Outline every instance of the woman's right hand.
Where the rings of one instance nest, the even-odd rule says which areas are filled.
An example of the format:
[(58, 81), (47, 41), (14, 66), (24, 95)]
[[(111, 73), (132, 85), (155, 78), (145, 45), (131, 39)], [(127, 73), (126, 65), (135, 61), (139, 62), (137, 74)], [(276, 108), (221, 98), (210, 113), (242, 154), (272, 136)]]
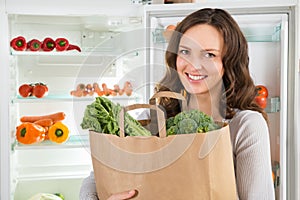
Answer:
[(128, 190), (130, 191), (126, 191), (119, 193), (115, 194), (109, 197), (107, 200), (124, 200), (129, 199), (136, 195), (137, 191), (135, 190)]

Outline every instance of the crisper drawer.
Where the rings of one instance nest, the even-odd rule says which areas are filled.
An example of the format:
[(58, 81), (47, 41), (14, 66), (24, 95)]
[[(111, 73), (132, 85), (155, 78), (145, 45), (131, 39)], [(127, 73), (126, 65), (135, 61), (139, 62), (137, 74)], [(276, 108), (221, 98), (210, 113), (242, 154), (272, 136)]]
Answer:
[(39, 149), (39, 146), (21, 146), (17, 147), (13, 155), (16, 158), (13, 160), (14, 164), (13, 182), (14, 188), (14, 200), (21, 200), (28, 199), (32, 196), (38, 193), (61, 193), (65, 198), (74, 200), (78, 199), (79, 191), (82, 180), (90, 174), (92, 167), (89, 147), (82, 144), (82, 148), (67, 148), (66, 144), (64, 148), (60, 148), (55, 145), (49, 145)]
[(23, 180), (18, 182), (16, 188), (15, 194), (14, 196), (14, 200), (21, 200), (28, 199), (34, 195), (38, 193), (49, 193), (53, 194), (58, 193), (62, 194), (65, 198), (67, 200), (67, 199), (74, 200), (78, 200), (79, 198), (79, 192), (82, 180), (84, 179), (80, 178), (58, 179), (54, 178), (54, 179), (32, 180)]

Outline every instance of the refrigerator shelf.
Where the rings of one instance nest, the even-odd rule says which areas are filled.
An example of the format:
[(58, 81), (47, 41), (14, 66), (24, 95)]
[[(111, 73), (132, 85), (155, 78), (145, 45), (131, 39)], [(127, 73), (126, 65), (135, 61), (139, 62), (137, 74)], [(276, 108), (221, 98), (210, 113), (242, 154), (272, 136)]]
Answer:
[(81, 52), (75, 51), (76, 50), (59, 52), (57, 51), (53, 51), (49, 52), (41, 51), (33, 52), (35, 51), (19, 51), (11, 50), (10, 55), (15, 56), (72, 56), (76, 57), (81, 56), (79, 57), (98, 56), (106, 56), (115, 57), (120, 55), (122, 53), (118, 51), (110, 52), (112, 51), (104, 51), (99, 48), (87, 48), (85, 51), (84, 47)]
[[(280, 25), (265, 27), (241, 27), (242, 31), (248, 42), (279, 42), (280, 40), (280, 35), (281, 25), (279, 24)], [(161, 28), (157, 28), (152, 31), (153, 43), (167, 43), (167, 42), (169, 38), (165, 38), (164, 35), (165, 29)]]
[[(18, 95), (16, 98), (12, 99), (12, 103), (42, 103), (61, 102), (90, 102), (94, 101), (97, 96), (80, 97), (76, 97), (69, 95), (46, 95), (48, 96), (42, 98), (30, 97), (24, 98)], [(124, 96), (104, 96), (107, 98), (114, 101), (131, 101), (140, 102), (138, 101), (142, 98), (139, 95), (135, 94), (134, 94), (130, 96), (122, 95)]]
[(81, 134), (83, 135), (70, 135), (68, 140), (65, 143), (59, 144), (49, 141), (51, 140), (44, 141), (40, 143), (36, 144), (26, 145), (20, 143), (16, 141), (13, 145), (12, 143), (12, 150), (23, 150), (42, 149), (57, 149), (76, 148), (89, 148), (89, 135), (85, 134)]
[(280, 112), (280, 98), (278, 97), (269, 97), (271, 98), (267, 98), (267, 107), (265, 109), (266, 112), (269, 113), (275, 113)]

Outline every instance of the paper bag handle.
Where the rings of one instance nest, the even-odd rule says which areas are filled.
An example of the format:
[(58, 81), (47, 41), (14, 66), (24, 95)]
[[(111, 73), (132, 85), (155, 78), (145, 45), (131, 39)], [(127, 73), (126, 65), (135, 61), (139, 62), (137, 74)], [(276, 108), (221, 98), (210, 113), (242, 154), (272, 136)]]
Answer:
[(152, 110), (155, 110), (157, 114), (158, 123), (159, 135), (161, 138), (166, 137), (166, 133), (165, 120), (164, 113), (161, 108), (158, 107), (158, 105), (142, 104), (132, 104), (134, 105), (129, 105), (122, 108), (120, 112), (119, 120), (120, 132), (120, 137), (125, 137), (124, 126), (124, 112), (125, 112), (136, 109), (143, 108), (148, 108)]
[(177, 99), (182, 101), (182, 109), (183, 111), (187, 110), (187, 103), (186, 99), (182, 94), (170, 91), (160, 91), (162, 92), (158, 92), (153, 95), (150, 100), (150, 104), (154, 104), (153, 103), (152, 99), (153, 100), (157, 98), (164, 97)]

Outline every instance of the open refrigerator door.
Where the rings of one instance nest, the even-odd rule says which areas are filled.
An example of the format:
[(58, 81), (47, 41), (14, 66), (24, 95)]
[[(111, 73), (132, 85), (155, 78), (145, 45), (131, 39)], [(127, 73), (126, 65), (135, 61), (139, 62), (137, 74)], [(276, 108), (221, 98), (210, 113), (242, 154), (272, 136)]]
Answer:
[[(83, 178), (87, 177), (92, 169), (89, 145), (88, 131), (81, 128), (80, 124), (83, 118), (85, 108), (98, 96), (104, 96), (122, 105), (132, 104), (144, 101), (145, 89), (140, 86), (146, 75), (142, 66), (143, 60), (143, 51), (139, 50), (143, 44), (142, 17), (139, 11), (141, 5), (133, 5), (120, 1), (121, 8), (114, 7), (111, 2), (103, 3), (92, 0), (82, 5), (71, 2), (52, 2), (46, 6), (38, 1), (32, 1), (20, 4), (13, 1), (6, 2), (6, 6), (1, 15), (1, 22), (6, 28), (2, 33), (8, 48), (0, 48), (3, 53), (3, 60), (6, 61), (3, 87), (7, 93), (7, 99), (1, 101), (1, 132), (5, 132), (1, 138), (1, 199), (28, 199), (38, 193), (62, 193), (65, 198), (74, 200), (79, 198), (79, 189)], [(54, 126), (56, 122), (52, 120), (53, 124), (43, 127), (50, 138), (45, 137), (39, 142), (31, 142), (24, 140), (18, 140), (17, 135), (24, 137), (24, 128), (18, 131), (17, 127), (25, 125), (24, 116), (44, 118), (54, 113), (63, 113), (64, 118), (57, 120), (63, 124), (58, 127)], [(61, 141), (51, 139), (50, 134), (57, 135), (61, 131), (65, 134), (65, 138)], [(25, 94), (27, 90), (19, 90), (23, 84), (31, 88), (29, 93)], [(67, 41), (68, 47), (61, 49)], [(6, 159), (7, 164), (2, 163), (2, 158)], [(55, 132), (51, 131), (51, 127), (56, 127)]]
[[(265, 110), (268, 114), (270, 121), (270, 138), (272, 165), (272, 169), (276, 199), (289, 199), (289, 196), (295, 194), (297, 189), (292, 185), (292, 181), (288, 175), (288, 171), (294, 167), (293, 162), (286, 154), (295, 148), (286, 144), (295, 133), (294, 125), (290, 120), (294, 118), (294, 108), (288, 103), (290, 99), (295, 99), (294, 94), (288, 91), (295, 91), (294, 79), (295, 69), (292, 64), (296, 58), (291, 52), (295, 52), (295, 33), (289, 31), (295, 26), (295, 6), (289, 7), (286, 5), (274, 5), (266, 3), (245, 5), (241, 3), (229, 4), (218, 4), (202, 2), (198, 4), (170, 5), (159, 6), (153, 5), (146, 7), (145, 16), (145, 25), (148, 30), (146, 34), (146, 45), (149, 50), (147, 53), (145, 62), (149, 65), (149, 78), (150, 82), (157, 82), (162, 78), (165, 72), (165, 68), (164, 53), (168, 44), (168, 32), (187, 15), (201, 8), (210, 7), (218, 7), (228, 10), (236, 20), (241, 28), (248, 42), (249, 48), (250, 67), (250, 72), (255, 84), (265, 86), (269, 93)], [(153, 89), (150, 90), (150, 97)]]

